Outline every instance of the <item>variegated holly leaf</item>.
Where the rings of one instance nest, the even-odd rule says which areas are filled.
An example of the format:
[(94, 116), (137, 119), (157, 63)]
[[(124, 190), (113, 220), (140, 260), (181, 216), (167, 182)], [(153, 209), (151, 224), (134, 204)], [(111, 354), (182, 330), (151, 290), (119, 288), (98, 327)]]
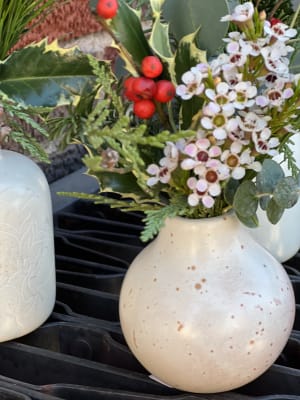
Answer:
[(8, 58), (0, 63), (0, 90), (15, 101), (28, 105), (37, 106), (50, 107), (67, 103), (69, 98), (74, 95), (78, 95), (87, 90), (91, 90), (95, 81), (95, 77), (87, 56), (75, 49), (67, 51), (59, 48), (53, 45), (47, 46), (46, 42), (43, 41), (36, 45), (29, 46), (18, 51), (13, 52)]
[[(139, 69), (143, 58), (151, 54), (151, 50), (148, 42), (144, 34), (140, 19), (139, 13), (131, 8), (126, 2), (125, 0), (119, 0), (118, 2), (119, 6), (117, 15), (110, 21), (110, 26), (117, 40), (122, 46), (120, 53), (127, 66), (128, 63), (128, 57), (131, 58), (131, 63)], [(129, 65), (129, 72), (133, 72)], [(123, 52), (125, 48), (126, 53)]]
[[(176, 52), (174, 66), (174, 79), (177, 84), (180, 84), (182, 75), (192, 67), (201, 62), (206, 62), (206, 52), (198, 49), (195, 43), (198, 31), (196, 31), (184, 37), (180, 41)], [(201, 108), (203, 101), (198, 96), (194, 96), (189, 100), (183, 101), (181, 107), (181, 129), (189, 129), (191, 126), (193, 118)]]

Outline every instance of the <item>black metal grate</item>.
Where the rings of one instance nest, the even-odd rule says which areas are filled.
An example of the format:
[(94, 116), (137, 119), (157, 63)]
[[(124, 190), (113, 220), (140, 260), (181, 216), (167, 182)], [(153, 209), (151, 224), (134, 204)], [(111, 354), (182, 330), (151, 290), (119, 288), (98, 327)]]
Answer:
[(193, 395), (168, 388), (150, 379), (147, 373), (130, 352), (125, 343), (120, 328), (118, 317), (118, 297), (122, 280), (131, 260), (144, 248), (138, 237), (142, 228), (141, 216), (137, 214), (128, 215), (112, 209), (82, 201), (78, 201), (55, 213), (55, 234), (57, 281), (57, 299), (54, 311), (46, 323), (34, 332), (18, 340), (0, 344), (0, 399), (45, 400), (65, 399), (76, 400), (135, 400), (139, 399), (152, 400), (251, 400), (300, 400), (300, 254), (298, 254), (285, 265), (294, 287), (298, 305), (294, 328), (286, 347), (277, 361), (264, 375), (238, 391), (215, 395)]

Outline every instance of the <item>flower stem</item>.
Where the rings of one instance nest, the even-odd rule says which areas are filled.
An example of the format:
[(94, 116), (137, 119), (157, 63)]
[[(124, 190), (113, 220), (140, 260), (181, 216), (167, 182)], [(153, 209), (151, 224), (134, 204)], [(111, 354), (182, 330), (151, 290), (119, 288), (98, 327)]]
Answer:
[(170, 101), (167, 105), (168, 110), (169, 122), (172, 128), (173, 132), (176, 132), (177, 129), (176, 126), (174, 119), (172, 105)]
[(268, 17), (269, 20), (273, 17), (276, 12), (283, 3), (286, 0), (279, 0), (279, 2), (278, 0), (270, 13)]
[(300, 12), (300, 3), (299, 6), (297, 8), (296, 12), (295, 12), (291, 23), (290, 28), (293, 28), (295, 25)]
[(162, 103), (155, 101), (156, 109), (157, 112), (160, 120), (164, 127), (169, 130), (170, 128), (170, 123), (164, 112), (162, 107)]

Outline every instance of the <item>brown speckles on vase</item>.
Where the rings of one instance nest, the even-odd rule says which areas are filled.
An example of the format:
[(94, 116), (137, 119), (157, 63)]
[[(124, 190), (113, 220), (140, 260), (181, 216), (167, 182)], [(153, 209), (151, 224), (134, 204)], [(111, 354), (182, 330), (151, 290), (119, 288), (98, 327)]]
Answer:
[(183, 323), (179, 321), (177, 321), (177, 331), (180, 332), (184, 327)]

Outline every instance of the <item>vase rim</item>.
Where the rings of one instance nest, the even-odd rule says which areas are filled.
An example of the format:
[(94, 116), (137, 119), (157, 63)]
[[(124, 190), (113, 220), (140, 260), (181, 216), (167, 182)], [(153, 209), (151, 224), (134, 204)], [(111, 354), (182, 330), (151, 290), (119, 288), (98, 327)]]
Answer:
[(200, 221), (214, 220), (215, 221), (218, 219), (224, 219), (224, 221), (227, 217), (231, 217), (236, 214), (235, 213), (234, 210), (229, 210), (222, 214), (217, 216), (208, 217), (196, 218), (189, 218), (182, 216), (167, 217), (166, 220), (184, 220), (188, 222), (194, 223)]

